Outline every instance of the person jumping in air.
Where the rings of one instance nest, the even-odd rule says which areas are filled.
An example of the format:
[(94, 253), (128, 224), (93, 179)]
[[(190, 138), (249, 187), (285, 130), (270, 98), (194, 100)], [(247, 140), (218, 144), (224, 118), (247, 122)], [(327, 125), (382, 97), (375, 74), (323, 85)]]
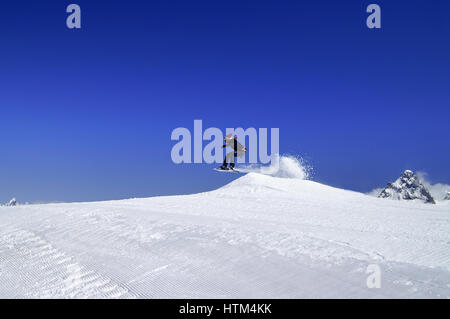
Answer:
[[(237, 136), (233, 137), (232, 133), (226, 135), (224, 139), (225, 143), (222, 147), (223, 148), (230, 147), (234, 150), (232, 151), (227, 153), (224, 159), (222, 166), (219, 167), (220, 170), (234, 170), (236, 158), (245, 156), (245, 152), (247, 151), (247, 148), (245, 147), (237, 141)], [(229, 163), (229, 169), (227, 166)]]

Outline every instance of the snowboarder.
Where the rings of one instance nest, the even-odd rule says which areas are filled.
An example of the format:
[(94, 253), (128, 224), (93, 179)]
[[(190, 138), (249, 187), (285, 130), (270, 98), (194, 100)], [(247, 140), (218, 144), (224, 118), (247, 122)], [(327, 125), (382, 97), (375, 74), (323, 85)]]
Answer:
[[(247, 151), (247, 148), (245, 147), (237, 141), (237, 136), (233, 137), (232, 133), (226, 135), (224, 139), (225, 143), (222, 147), (223, 148), (230, 147), (234, 150), (232, 151), (227, 153), (225, 157), (222, 165), (217, 169), (222, 170), (234, 170), (235, 165), (235, 161), (237, 157), (241, 157), (245, 156), (245, 152)], [(229, 163), (229, 169), (227, 166)]]

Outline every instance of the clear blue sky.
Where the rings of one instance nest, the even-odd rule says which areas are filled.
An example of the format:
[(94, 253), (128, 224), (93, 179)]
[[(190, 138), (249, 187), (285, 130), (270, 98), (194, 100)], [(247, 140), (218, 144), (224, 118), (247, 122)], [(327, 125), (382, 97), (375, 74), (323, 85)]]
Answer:
[[(211, 165), (174, 165), (170, 158), (172, 129), (179, 126), (192, 127), (194, 119), (202, 119), (206, 127), (280, 127), (280, 152), (303, 155), (315, 168), (314, 180), (339, 187), (366, 192), (397, 177), (405, 168), (426, 171), (433, 182), (450, 183), (450, 2), (438, 0), (408, 1), (248, 1), (244, 0), (120, 1), (75, 0), (71, 1), (19, 1), (2, 2), (0, 17), (0, 200), (4, 202), (15, 195), (20, 201), (71, 201), (112, 199), (195, 192), (216, 188), (230, 180), (231, 176), (214, 172)], [(82, 30), (68, 30), (65, 25), (65, 7), (71, 3), (80, 4), (82, 11)], [(365, 7), (372, 2), (382, 7), (382, 30), (369, 30), (365, 25)]]

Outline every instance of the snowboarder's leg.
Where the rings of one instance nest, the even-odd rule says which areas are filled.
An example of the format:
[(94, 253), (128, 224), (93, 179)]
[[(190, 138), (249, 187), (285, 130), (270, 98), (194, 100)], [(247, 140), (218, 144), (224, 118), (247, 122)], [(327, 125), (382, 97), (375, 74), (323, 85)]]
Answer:
[[(232, 169), (234, 169), (235, 165), (235, 162), (237, 158), (237, 153), (235, 152), (233, 152), (233, 157), (231, 158), (230, 167)], [(231, 155), (231, 152), (230, 153)]]
[(234, 166), (234, 152), (230, 152), (226, 154), (226, 161), (230, 166), (230, 168), (233, 164)]
[(223, 169), (226, 170), (229, 162), (231, 167), (231, 163), (233, 160), (233, 152), (228, 152), (230, 153), (227, 153), (224, 159), (222, 166), (219, 167), (219, 169)]
[(219, 168), (219, 169), (223, 169), (223, 170), (227, 169), (227, 156), (225, 156), (223, 163)]

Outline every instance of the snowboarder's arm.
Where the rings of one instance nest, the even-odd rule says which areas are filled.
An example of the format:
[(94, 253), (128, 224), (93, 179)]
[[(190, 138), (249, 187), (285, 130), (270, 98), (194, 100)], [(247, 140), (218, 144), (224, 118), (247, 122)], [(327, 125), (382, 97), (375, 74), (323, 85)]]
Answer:
[(240, 143), (236, 141), (237, 145), (237, 148), (240, 150), (245, 151), (248, 149), (245, 147)]

